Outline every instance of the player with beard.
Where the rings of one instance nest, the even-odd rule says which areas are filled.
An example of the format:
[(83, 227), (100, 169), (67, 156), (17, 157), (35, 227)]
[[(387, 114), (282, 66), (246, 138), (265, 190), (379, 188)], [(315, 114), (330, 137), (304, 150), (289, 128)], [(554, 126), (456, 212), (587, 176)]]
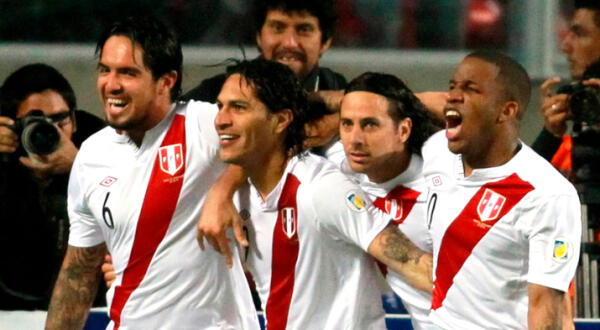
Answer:
[(258, 329), (258, 323), (247, 283), (238, 257), (233, 259), (233, 268), (229, 269), (221, 257), (213, 249), (201, 250), (196, 245), (194, 228), (206, 191), (223, 171), (224, 166), (218, 158), (218, 138), (212, 125), (217, 109), (213, 104), (195, 102), (171, 104), (179, 92), (181, 84), (182, 54), (180, 44), (173, 32), (155, 19), (147, 17), (131, 17), (123, 21), (113, 23), (102, 34), (98, 42), (97, 86), (103, 105), (108, 127), (95, 134), (83, 143), (75, 161), (70, 177), (68, 206), (71, 229), (68, 248), (54, 291), (47, 317), (46, 329), (82, 329), (100, 277), (100, 266), (107, 251), (111, 252), (116, 272), (116, 281), (107, 294), (110, 318), (109, 329), (128, 328), (145, 329)]

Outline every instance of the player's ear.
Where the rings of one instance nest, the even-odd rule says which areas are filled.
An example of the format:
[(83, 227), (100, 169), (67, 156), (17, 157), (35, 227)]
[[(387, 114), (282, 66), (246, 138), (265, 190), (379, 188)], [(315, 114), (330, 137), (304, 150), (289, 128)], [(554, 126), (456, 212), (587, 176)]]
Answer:
[(167, 92), (165, 93), (170, 93), (171, 89), (174, 88), (175, 85), (178, 79), (179, 75), (176, 70), (172, 70), (161, 77), (159, 78), (158, 83), (159, 92), (162, 93)]
[(399, 136), (400, 142), (405, 143), (407, 142), (410, 136), (412, 129), (412, 120), (409, 118), (403, 118), (405, 119), (401, 119), (398, 123), (397, 132)]
[(511, 120), (518, 119), (521, 111), (519, 103), (515, 101), (509, 101), (505, 103), (504, 104), (498, 116), (498, 120), (497, 118), (498, 123), (502, 123)]
[(291, 109), (284, 109), (279, 111), (274, 114), (276, 122), (275, 127), (276, 134), (277, 133), (283, 133), (292, 122), (294, 118), (294, 117), (293, 113)]

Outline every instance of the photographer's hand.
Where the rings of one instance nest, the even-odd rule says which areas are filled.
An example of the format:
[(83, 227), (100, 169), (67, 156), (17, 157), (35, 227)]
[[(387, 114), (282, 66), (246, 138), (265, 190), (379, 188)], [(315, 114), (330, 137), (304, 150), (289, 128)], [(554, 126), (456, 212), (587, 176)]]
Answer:
[(11, 153), (15, 152), (18, 146), (18, 138), (14, 131), (5, 125), (13, 125), (14, 121), (8, 117), (0, 116), (0, 153)]
[(557, 137), (562, 137), (565, 133), (567, 129), (567, 124), (566, 122), (570, 115), (568, 105), (568, 95), (564, 94), (554, 94), (552, 91), (557, 83), (560, 82), (560, 78), (554, 77), (546, 80), (540, 87), (541, 107), (540, 111), (544, 119), (544, 128)]
[(25, 166), (31, 169), (35, 176), (43, 180), (50, 178), (51, 176), (69, 173), (78, 150), (71, 140), (67, 138), (60, 128), (59, 130), (60, 136), (60, 141), (59, 148), (53, 153), (46, 155), (30, 155), (30, 157), (21, 157), (20, 162)]
[(600, 88), (600, 78), (592, 78), (590, 79), (584, 80), (582, 83), (585, 85), (597, 86), (595, 87)]

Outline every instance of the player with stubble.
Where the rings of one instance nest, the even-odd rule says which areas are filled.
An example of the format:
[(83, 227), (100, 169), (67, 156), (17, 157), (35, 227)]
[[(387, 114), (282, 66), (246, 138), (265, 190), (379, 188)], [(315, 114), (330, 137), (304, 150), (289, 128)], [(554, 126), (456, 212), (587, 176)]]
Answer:
[(400, 274), (410, 284), (424, 291), (430, 291), (430, 256), (418, 249), (389, 221), (390, 217), (377, 209), (355, 183), (324, 158), (302, 151), (306, 108), (304, 93), (292, 72), (285, 66), (276, 62), (257, 59), (232, 67), (218, 98), (219, 112), (215, 120), (215, 126), (220, 138), (220, 156), (223, 161), (241, 166), (248, 176), (248, 184), (239, 191), (239, 208), (247, 223), (249, 247), (247, 263), (257, 285), (269, 329), (384, 329), (385, 325), (380, 292), (377, 282), (378, 274), (372, 256)]
[(195, 226), (205, 194), (225, 168), (218, 158), (218, 138), (212, 126), (217, 110), (214, 105), (200, 102), (172, 103), (179, 93), (181, 84), (182, 54), (180, 45), (173, 31), (151, 17), (131, 17), (106, 27), (97, 44), (97, 86), (109, 126), (84, 141), (76, 159), (70, 176), (68, 207), (71, 226), (68, 249), (53, 294), (46, 322), (46, 329), (82, 329), (100, 277), (100, 266), (108, 250), (112, 256), (116, 274), (115, 282), (107, 293), (110, 322), (107, 328), (161, 329), (259, 329), (256, 313), (236, 249), (231, 270), (213, 249), (199, 250), (195, 240)]

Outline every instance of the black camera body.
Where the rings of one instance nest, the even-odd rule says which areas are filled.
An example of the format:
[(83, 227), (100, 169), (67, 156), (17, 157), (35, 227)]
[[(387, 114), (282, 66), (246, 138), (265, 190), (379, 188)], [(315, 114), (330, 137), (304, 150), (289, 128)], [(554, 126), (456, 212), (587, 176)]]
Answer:
[(34, 110), (24, 117), (16, 120), (14, 125), (10, 127), (19, 137), (21, 144), (26, 152), (30, 154), (47, 155), (57, 150), (60, 142), (60, 134), (57, 128), (49, 117), (45, 116), (41, 110)]
[(594, 125), (600, 122), (600, 90), (598, 87), (591, 85), (585, 85), (581, 82), (574, 82), (574, 83), (560, 87), (557, 91), (558, 94), (569, 94), (569, 106), (573, 122), (581, 124)]

